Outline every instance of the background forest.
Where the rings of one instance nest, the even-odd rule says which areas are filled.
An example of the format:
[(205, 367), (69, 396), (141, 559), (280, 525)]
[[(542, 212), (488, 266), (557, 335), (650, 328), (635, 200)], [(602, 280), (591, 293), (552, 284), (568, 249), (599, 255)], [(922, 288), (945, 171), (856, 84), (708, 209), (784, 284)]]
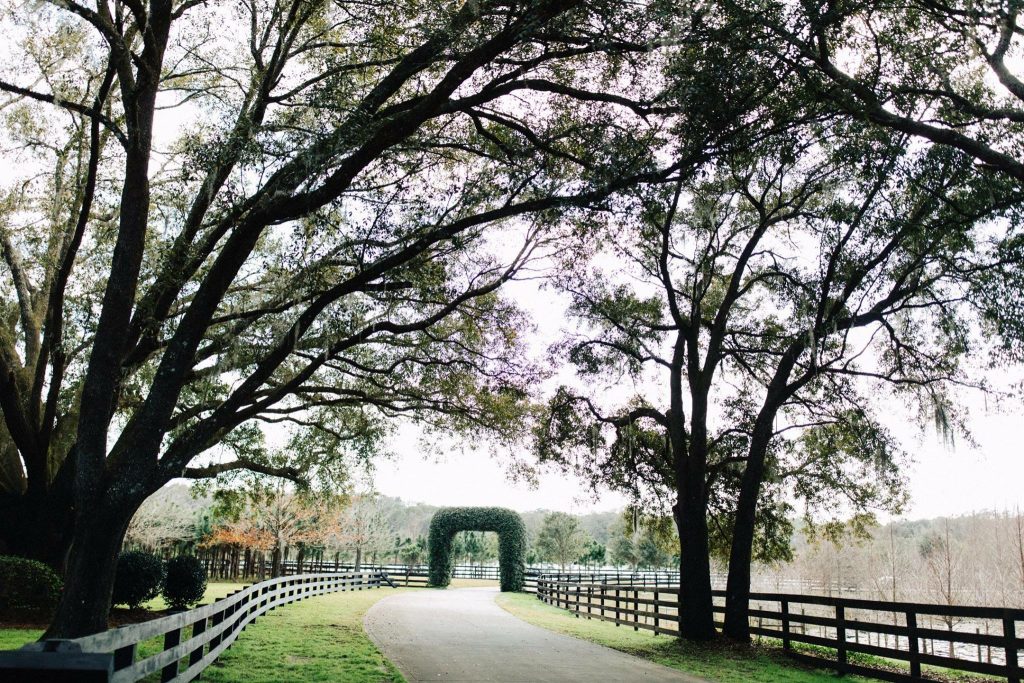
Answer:
[[(801, 593), (938, 604), (1024, 607), (1024, 513), (985, 511), (968, 515), (881, 524), (866, 522), (811, 529), (796, 524), (787, 559), (755, 565), (751, 587), (756, 591)], [(126, 538), (126, 548), (148, 550), (170, 555), (186, 552), (208, 553), (226, 550), (257, 551), (272, 559), (276, 538), (282, 538), (282, 558), (291, 561), (316, 558), (348, 564), (413, 566), (425, 564), (429, 523), (438, 506), (406, 503), (395, 497), (366, 495), (348, 498), (327, 514), (322, 506), (288, 493), (266, 508), (226, 503), (223, 494), (193, 496), (188, 486), (171, 484), (149, 499), (133, 519)], [(520, 512), (529, 534), (528, 565), (549, 568), (647, 570), (673, 570), (678, 564), (678, 544), (668, 520), (645, 517), (626, 510), (573, 515), (537, 510)], [(497, 565), (497, 535), (487, 532), (461, 532), (453, 547), (457, 564)], [(725, 587), (725, 559), (717, 557), (713, 579), (716, 587)]]

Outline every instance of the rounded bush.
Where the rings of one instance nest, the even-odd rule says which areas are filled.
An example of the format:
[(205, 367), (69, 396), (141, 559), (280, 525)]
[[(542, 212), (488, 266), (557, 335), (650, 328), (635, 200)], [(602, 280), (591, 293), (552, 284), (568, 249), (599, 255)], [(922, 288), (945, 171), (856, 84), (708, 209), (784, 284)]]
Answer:
[(207, 585), (207, 578), (206, 571), (199, 559), (191, 555), (182, 555), (168, 560), (166, 567), (166, 576), (164, 584), (163, 595), (169, 606), (176, 609), (182, 609), (193, 606), (203, 598)]
[(55, 608), (62, 588), (62, 581), (49, 566), (39, 561), (13, 556), (0, 556), (0, 611), (18, 611), (49, 612)]
[(112, 598), (112, 604), (124, 604), (134, 609), (139, 607), (143, 603), (160, 595), (165, 580), (166, 570), (164, 562), (156, 555), (143, 551), (129, 551), (121, 554), (118, 559)]
[(429, 535), (429, 583), (440, 588), (449, 585), (454, 567), (452, 551), (452, 541), (455, 534), (461, 531), (494, 531), (499, 537), (500, 586), (502, 591), (522, 591), (525, 578), (525, 558), (527, 543), (526, 529), (519, 514), (506, 508), (494, 507), (460, 507), (442, 509), (436, 512), (431, 521)]

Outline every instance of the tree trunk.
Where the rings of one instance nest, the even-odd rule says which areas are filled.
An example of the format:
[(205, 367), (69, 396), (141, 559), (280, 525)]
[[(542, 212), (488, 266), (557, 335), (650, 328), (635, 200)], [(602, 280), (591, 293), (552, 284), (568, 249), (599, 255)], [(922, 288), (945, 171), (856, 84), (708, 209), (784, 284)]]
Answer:
[(356, 548), (354, 571), (359, 572), (361, 568), (362, 552), (361, 546)]
[(727, 581), (724, 634), (730, 639), (741, 642), (750, 642), (750, 631), (748, 615), (749, 607), (752, 558), (758, 500), (764, 476), (766, 453), (771, 436), (770, 427), (763, 429), (759, 421), (755, 428), (741, 484), (733, 530)]
[(707, 470), (707, 435), (706, 431), (707, 395), (691, 380), (691, 396), (693, 400), (689, 439), (681, 435), (680, 420), (675, 416), (681, 416), (681, 383), (673, 378), (673, 395), (672, 424), (675, 433), (670, 436), (675, 465), (677, 500), (672, 510), (680, 541), (679, 636), (687, 640), (705, 641), (716, 637), (711, 584), (706, 484)]
[(53, 620), (42, 638), (75, 638), (107, 630), (117, 559), (134, 507), (114, 504), (109, 502), (99, 502), (91, 507), (89, 514), (78, 516), (74, 537), (73, 548), (68, 565), (64, 589)]
[(690, 640), (706, 641), (715, 638), (714, 616), (711, 585), (708, 532), (705, 508), (702, 497), (699, 505), (690, 504), (681, 497), (673, 508), (680, 544), (679, 628), (681, 637)]
[(282, 558), (281, 546), (278, 544), (273, 548), (271, 575), (275, 578), (281, 576)]
[(750, 642), (750, 630), (748, 618), (750, 593), (751, 567), (758, 501), (765, 474), (765, 466), (768, 449), (774, 434), (774, 422), (778, 412), (799, 385), (787, 383), (797, 360), (803, 351), (803, 341), (790, 345), (779, 364), (768, 387), (764, 401), (755, 421), (740, 490), (734, 524), (727, 582), (724, 633), (728, 638), (742, 642)]

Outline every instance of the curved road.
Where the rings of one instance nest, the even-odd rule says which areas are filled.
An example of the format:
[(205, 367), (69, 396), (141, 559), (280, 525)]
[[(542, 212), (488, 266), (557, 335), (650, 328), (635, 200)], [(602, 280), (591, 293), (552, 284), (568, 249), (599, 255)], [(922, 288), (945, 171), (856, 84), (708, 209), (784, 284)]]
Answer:
[(705, 683), (700, 679), (685, 675), (675, 670), (575, 638), (557, 634), (529, 624), (513, 616), (494, 603), (497, 588), (470, 588), (466, 589), (426, 590), (399, 594), (379, 601), (366, 614), (364, 621), (366, 632), (382, 651), (399, 669), (410, 683), (425, 681), (483, 681), (537, 683), (592, 683), (596, 681), (667, 683)]

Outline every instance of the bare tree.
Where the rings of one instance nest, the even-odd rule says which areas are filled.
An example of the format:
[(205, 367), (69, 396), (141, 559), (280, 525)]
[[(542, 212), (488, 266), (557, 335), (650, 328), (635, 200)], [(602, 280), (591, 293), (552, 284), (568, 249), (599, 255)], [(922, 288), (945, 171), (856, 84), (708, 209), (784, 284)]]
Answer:
[(197, 536), (199, 524), (203, 510), (206, 506), (204, 501), (195, 499), (185, 485), (171, 485), (163, 488), (146, 500), (132, 518), (125, 535), (125, 544), (155, 550), (168, 548), (181, 543), (200, 540)]
[(360, 494), (352, 497), (348, 503), (340, 512), (332, 517), (331, 526), (327, 534), (328, 544), (354, 553), (354, 567), (357, 572), (361, 569), (366, 554), (371, 553), (376, 556), (377, 552), (382, 551), (393, 538), (394, 531), (386, 519), (376, 496), (372, 494)]

